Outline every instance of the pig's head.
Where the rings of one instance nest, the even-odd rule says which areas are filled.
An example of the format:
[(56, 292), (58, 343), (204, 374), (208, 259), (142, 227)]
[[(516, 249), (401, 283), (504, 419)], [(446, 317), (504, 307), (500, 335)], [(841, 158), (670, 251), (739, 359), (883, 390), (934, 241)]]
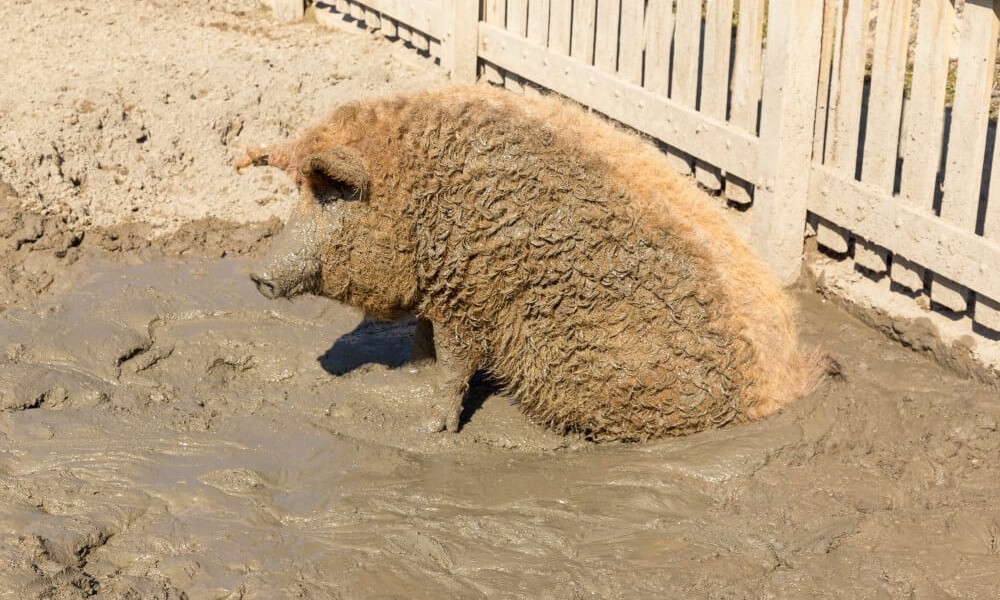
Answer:
[(373, 192), (372, 182), (361, 153), (349, 147), (326, 144), (302, 144), (290, 149), (279, 149), (277, 159), (252, 160), (256, 164), (271, 164), (285, 169), (298, 185), (301, 197), (284, 229), (275, 238), (269, 253), (252, 272), (251, 277), (261, 294), (269, 298), (291, 297), (301, 294), (316, 294), (362, 308), (373, 317), (392, 318), (411, 311), (416, 294), (415, 269), (406, 236), (408, 229), (398, 222), (398, 212), (390, 209), (384, 196)]

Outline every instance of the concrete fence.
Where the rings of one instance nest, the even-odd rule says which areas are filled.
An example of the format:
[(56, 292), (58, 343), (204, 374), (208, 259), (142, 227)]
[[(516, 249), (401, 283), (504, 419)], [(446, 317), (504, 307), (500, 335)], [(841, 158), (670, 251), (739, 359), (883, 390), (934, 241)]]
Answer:
[[(459, 83), (481, 79), (527, 93), (551, 89), (660, 141), (676, 166), (750, 217), (749, 239), (782, 280), (789, 283), (799, 275), (805, 236), (816, 234), (819, 245), (838, 261), (853, 261), (862, 274), (914, 299), (929, 298), (937, 309), (974, 321), (974, 332), (994, 340), (1000, 328), (1000, 170), (1000, 148), (996, 148), (994, 78), (1000, 20), (991, 0), (394, 0), (331, 0), (314, 6), (406, 42), (440, 62)], [(291, 19), (302, 14), (303, 0), (269, 0), (276, 12)]]

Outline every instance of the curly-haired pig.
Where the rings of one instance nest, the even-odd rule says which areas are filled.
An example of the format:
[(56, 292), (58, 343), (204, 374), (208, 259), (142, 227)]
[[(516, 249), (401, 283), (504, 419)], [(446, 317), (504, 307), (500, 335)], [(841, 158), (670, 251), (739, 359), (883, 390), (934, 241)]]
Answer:
[(661, 153), (643, 140), (573, 105), (555, 98), (531, 98), (479, 87), (450, 89), (347, 104), (293, 141), (248, 153), (241, 164), (268, 164), (284, 168), (301, 189), (301, 201), (252, 278), (267, 298), (316, 293), (363, 309), (367, 315), (388, 320), (411, 314), (432, 325), (435, 359), (450, 373), (443, 427), (455, 432), (471, 376), (482, 368), (508, 388), (528, 417), (560, 432), (574, 432), (595, 440), (640, 440), (694, 432), (764, 417), (810, 390), (821, 372), (814, 356), (799, 351), (789, 298), (702, 192), (670, 168)]

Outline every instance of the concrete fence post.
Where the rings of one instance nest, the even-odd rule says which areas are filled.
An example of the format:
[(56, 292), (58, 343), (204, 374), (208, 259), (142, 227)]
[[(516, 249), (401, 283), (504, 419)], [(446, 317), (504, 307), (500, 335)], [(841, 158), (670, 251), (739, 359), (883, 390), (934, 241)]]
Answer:
[(450, 47), (446, 54), (449, 60), (445, 67), (450, 68), (451, 80), (455, 83), (462, 83), (471, 84), (476, 82), (478, 70), (478, 45), (480, 9), (480, 0), (450, 0), (451, 7), (450, 12), (452, 19), (451, 26), (446, 34), (450, 39), (442, 40), (443, 44), (448, 44)]
[(800, 274), (811, 166), (823, 19), (823, 3), (815, 0), (770, 0), (764, 66), (760, 132), (759, 183), (755, 194), (751, 232), (753, 245), (784, 285), (793, 283)]

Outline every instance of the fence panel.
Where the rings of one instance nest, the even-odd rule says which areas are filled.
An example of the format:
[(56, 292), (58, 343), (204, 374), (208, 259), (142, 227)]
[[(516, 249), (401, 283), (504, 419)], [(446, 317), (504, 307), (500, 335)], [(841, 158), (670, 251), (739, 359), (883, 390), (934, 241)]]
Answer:
[(914, 296), (927, 294), (935, 303), (971, 317), (977, 327), (1000, 331), (1000, 168), (990, 110), (1000, 22), (991, 0), (823, 0), (483, 0), (476, 5), (453, 0), (336, 0), (347, 15), (441, 57), (459, 78), (460, 56), (466, 56), (464, 71), (474, 73), (478, 64), (486, 81), (529, 93), (548, 88), (657, 139), (680, 171), (693, 173), (705, 189), (720, 191), (731, 204), (749, 206), (751, 229), (762, 253), (786, 282), (796, 274), (807, 207), (821, 246), (878, 282)]
[[(912, 296), (928, 294), (934, 308), (941, 307), (972, 323), (970, 332), (1000, 331), (1000, 172), (1000, 155), (995, 144), (994, 84), (1000, 23), (993, 1), (971, 0), (957, 6), (949, 0), (880, 0), (875, 21), (874, 44), (870, 58), (857, 51), (869, 35), (869, 8), (841, 0), (835, 6), (837, 28), (831, 72), (826, 154), (815, 161), (809, 195), (811, 212), (821, 217), (819, 232), (829, 234), (820, 243), (842, 253), (848, 234), (854, 238), (854, 260), (876, 280), (889, 269), (887, 281)], [(858, 159), (862, 161), (859, 184), (855, 179)], [(907, 30), (916, 23), (916, 36)]]

